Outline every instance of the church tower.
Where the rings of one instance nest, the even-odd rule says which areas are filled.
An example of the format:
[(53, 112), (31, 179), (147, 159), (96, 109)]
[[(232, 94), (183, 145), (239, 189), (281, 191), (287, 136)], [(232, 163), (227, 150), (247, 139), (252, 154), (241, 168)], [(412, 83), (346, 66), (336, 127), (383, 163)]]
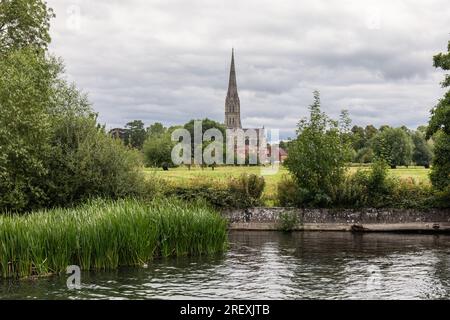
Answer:
[(240, 113), (240, 102), (237, 90), (236, 76), (234, 60), (234, 49), (232, 49), (231, 65), (229, 79), (228, 90), (225, 102), (225, 126), (228, 128), (242, 128), (241, 124)]

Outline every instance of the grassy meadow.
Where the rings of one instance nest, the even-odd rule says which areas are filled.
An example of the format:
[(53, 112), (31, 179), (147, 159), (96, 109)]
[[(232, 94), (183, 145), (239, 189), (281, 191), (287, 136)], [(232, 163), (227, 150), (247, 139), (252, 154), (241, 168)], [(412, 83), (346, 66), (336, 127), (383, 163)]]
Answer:
[[(145, 168), (144, 170), (147, 176), (153, 176), (165, 179), (176, 184), (181, 184), (194, 183), (197, 181), (217, 181), (217, 183), (224, 183), (228, 178), (238, 177), (244, 173), (261, 175), (261, 167), (255, 166), (224, 166), (213, 169), (209, 168), (192, 167), (190, 171), (187, 167), (170, 168), (168, 172), (158, 168)], [(422, 167), (411, 166), (407, 167), (399, 167), (396, 169), (389, 169), (390, 174), (403, 180), (413, 179), (418, 182), (430, 183), (429, 178), (429, 169)], [(285, 167), (281, 166), (276, 174), (264, 176), (266, 184), (263, 196), (266, 204), (269, 205), (273, 204), (277, 190), (277, 185), (284, 175), (290, 174)], [(366, 171), (367, 167), (353, 166), (349, 168), (349, 172), (354, 172), (359, 169)]]

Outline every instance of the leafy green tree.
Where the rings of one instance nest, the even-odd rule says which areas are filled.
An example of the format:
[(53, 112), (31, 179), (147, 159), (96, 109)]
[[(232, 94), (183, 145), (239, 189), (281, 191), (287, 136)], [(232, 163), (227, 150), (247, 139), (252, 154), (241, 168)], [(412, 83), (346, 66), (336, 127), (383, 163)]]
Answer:
[(209, 129), (214, 128), (219, 129), (225, 138), (226, 127), (223, 124), (213, 120), (206, 118), (204, 119), (195, 120), (193, 119), (191, 120), (184, 125), (184, 128), (188, 130), (190, 132), (192, 140), (194, 139), (194, 122), (197, 121), (201, 121), (202, 125), (202, 134), (203, 134)]
[(156, 122), (155, 122), (147, 128), (147, 137), (152, 136), (154, 137), (163, 135), (164, 134), (167, 132), (167, 128), (164, 127), (162, 123)]
[(372, 148), (370, 147), (364, 147), (357, 151), (354, 160), (359, 163), (372, 163), (374, 160), (374, 153)]
[(378, 132), (378, 130), (372, 125), (367, 125), (364, 130), (364, 134), (366, 139), (366, 141), (370, 141)]
[[(45, 4), (39, 1), (21, 1), (1, 1), (0, 6), (0, 35), (1, 39), (0, 78), (0, 210), (23, 211), (45, 206), (68, 205), (94, 196), (117, 197), (139, 194), (143, 191), (140, 155), (107, 135), (102, 127), (97, 124), (96, 117), (85, 95), (79, 92), (74, 85), (69, 85), (64, 79), (62, 62), (43, 53), (50, 38), (45, 35), (48, 30), (48, 18), (39, 19)], [(42, 22), (37, 23), (33, 18)]]
[(432, 151), (430, 146), (425, 139), (425, 138), (424, 134), (419, 131), (417, 131), (412, 134), (412, 139), (414, 144), (414, 148), (412, 158), (413, 162), (417, 165), (426, 166), (424, 167), (428, 168), (431, 162), (432, 158)]
[[(431, 111), (431, 116), (427, 130), (427, 138), (433, 137), (435, 142), (434, 147), (435, 156), (433, 162), (432, 171), (430, 176), (433, 186), (439, 190), (446, 190), (450, 195), (450, 90), (448, 90), (443, 97)], [(434, 67), (443, 69), (444, 70), (450, 70), (450, 42), (449, 40), (447, 53), (440, 53), (434, 56)], [(450, 75), (446, 74), (441, 86), (446, 87), (450, 87)]]
[[(191, 154), (193, 158), (194, 156), (194, 142), (195, 144), (194, 137), (194, 125), (195, 121), (201, 121), (202, 125), (202, 134), (204, 134), (208, 129), (212, 129), (214, 128), (219, 130), (222, 134), (224, 141), (223, 141), (225, 146), (226, 140), (226, 129), (224, 125), (223, 124), (207, 118), (203, 119), (196, 120), (192, 119), (184, 125), (184, 128), (189, 131), (191, 138)], [(204, 141), (202, 145), (202, 150), (206, 150), (204, 149), (212, 142)], [(225, 153), (226, 149), (224, 145), (223, 150), (224, 154)]]
[(347, 139), (343, 139), (341, 130), (338, 122), (331, 119), (321, 111), (320, 98), (319, 91), (314, 91), (314, 102), (309, 106), (310, 114), (309, 119), (304, 118), (298, 123), (297, 138), (290, 144), (288, 157), (285, 161), (286, 166), (293, 176), (298, 187), (300, 196), (304, 204), (324, 206), (329, 204), (331, 200), (331, 196), (336, 186), (344, 179), (346, 170), (346, 164), (349, 160), (349, 155), (350, 145)]
[(128, 122), (125, 127), (127, 131), (125, 139), (125, 143), (139, 150), (142, 150), (144, 142), (146, 138), (146, 131), (144, 127), (144, 123), (140, 120), (133, 120), (135, 121)]
[(10, 51), (25, 48), (32, 47), (41, 51), (45, 51), (51, 39), (49, 34), (50, 20), (55, 16), (52, 9), (47, 7), (46, 2), (39, 0), (2, 0), (0, 3), (0, 55)]
[(145, 160), (145, 165), (153, 167), (160, 167), (165, 163), (170, 164), (172, 163), (171, 158), (171, 152), (174, 144), (171, 140), (171, 135), (168, 131), (167, 133), (150, 135), (146, 140), (144, 144), (143, 149)]
[(402, 165), (409, 165), (412, 160), (413, 144), (411, 136), (406, 131), (401, 128), (389, 128), (391, 127), (382, 129), (372, 140), (372, 147), (376, 156), (384, 160), (393, 168)]
[(49, 109), (52, 98), (52, 86), (60, 67), (47, 61), (42, 55), (37, 55), (29, 48), (4, 54), (0, 61), (0, 159), (0, 207), (8, 209), (20, 209), (28, 207), (32, 204), (39, 204), (44, 202), (46, 197), (43, 189), (38, 185), (48, 172), (45, 162), (45, 155), (50, 152), (49, 138), (52, 132)]
[(362, 127), (358, 126), (354, 125), (351, 130), (352, 132), (352, 143), (353, 147), (355, 150), (359, 150), (363, 148), (365, 146), (366, 142), (366, 140), (364, 130)]

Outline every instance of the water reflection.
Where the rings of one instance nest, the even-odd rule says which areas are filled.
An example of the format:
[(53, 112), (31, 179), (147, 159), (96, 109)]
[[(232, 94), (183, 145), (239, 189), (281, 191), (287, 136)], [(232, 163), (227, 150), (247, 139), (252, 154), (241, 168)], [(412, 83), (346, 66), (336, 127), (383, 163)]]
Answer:
[(52, 277), (44, 279), (20, 281), (5, 281), (0, 284), (0, 298), (53, 299), (146, 299), (153, 298), (188, 299), (192, 298), (249, 299), (312, 299), (316, 298), (333, 299), (351, 298), (356, 299), (399, 299), (429, 299), (450, 298), (450, 236), (382, 234), (354, 234), (342, 232), (310, 232), (286, 234), (274, 232), (230, 232), (230, 250), (225, 254), (212, 257), (161, 259), (148, 264), (148, 268), (124, 268), (115, 271), (101, 272), (86, 272), (82, 274), (83, 290), (73, 291), (66, 289), (66, 277)]

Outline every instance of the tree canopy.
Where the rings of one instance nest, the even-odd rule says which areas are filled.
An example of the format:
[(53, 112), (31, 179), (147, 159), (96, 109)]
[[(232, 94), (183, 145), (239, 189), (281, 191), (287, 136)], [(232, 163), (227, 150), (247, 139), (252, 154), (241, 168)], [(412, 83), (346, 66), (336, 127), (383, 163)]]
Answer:
[(0, 3), (0, 54), (4, 54), (8, 51), (31, 47), (42, 51), (46, 50), (51, 40), (49, 32), (51, 18), (55, 17), (53, 10), (47, 7), (46, 2), (39, 0), (2, 0)]
[[(431, 110), (431, 116), (427, 130), (427, 137), (434, 137), (435, 143), (434, 149), (435, 155), (432, 170), (430, 177), (433, 184), (437, 189), (446, 190), (450, 194), (450, 89), (445, 94), (443, 98), (439, 100), (438, 104)], [(433, 57), (434, 67), (443, 69), (444, 70), (450, 70), (450, 41), (448, 41), (447, 53), (439, 53)], [(441, 86), (446, 87), (450, 87), (450, 75), (446, 74)]]

